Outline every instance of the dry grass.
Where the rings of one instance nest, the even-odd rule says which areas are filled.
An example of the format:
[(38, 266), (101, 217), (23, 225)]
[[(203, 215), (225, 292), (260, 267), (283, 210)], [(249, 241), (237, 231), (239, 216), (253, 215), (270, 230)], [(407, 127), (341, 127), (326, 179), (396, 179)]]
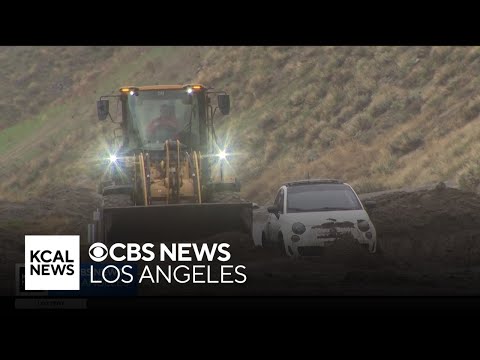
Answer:
[[(218, 135), (233, 134), (239, 151), (244, 154), (237, 162), (245, 196), (261, 202), (268, 201), (282, 181), (309, 176), (344, 178), (363, 192), (442, 180), (456, 179), (465, 187), (473, 188), (480, 175), (475, 161), (480, 151), (477, 139), (480, 135), (480, 101), (477, 90), (480, 86), (480, 47), (211, 47), (169, 48), (138, 47), (132, 48), (25, 48), (0, 48), (2, 86), (15, 90), (1, 102), (0, 137), (4, 128), (54, 108), (63, 107), (62, 111), (49, 117), (46, 123), (56, 123), (55, 127), (29, 151), (24, 150), (7, 162), (13, 176), (2, 175), (1, 192), (35, 191), (57, 181), (69, 181), (94, 186), (102, 172), (90, 162), (111, 132), (111, 125), (95, 123), (95, 99), (102, 93), (109, 93), (124, 83), (160, 83), (196, 81), (229, 91), (232, 97), (232, 114), (225, 121), (218, 119)], [(47, 83), (51, 91), (41, 92)], [(13, 143), (19, 141), (13, 131)]]
[(0, 101), (0, 107), (2, 111), (2, 118), (0, 118), (0, 128), (13, 125), (41, 112), (44, 107), (59, 97), (65, 97), (74, 84), (74, 74), (88, 72), (112, 56), (119, 49), (111, 47), (32, 47), (19, 46), (15, 47), (0, 47), (2, 54), (0, 72), (0, 89), (5, 96)]
[[(231, 49), (239, 59), (242, 52), (250, 51), (255, 57), (255, 66), (244, 66), (244, 72), (231, 75), (231, 82), (238, 85), (234, 100), (242, 106), (233, 110), (238, 137), (247, 139), (244, 151), (251, 154), (245, 158), (245, 171), (240, 173), (243, 179), (245, 195), (267, 201), (283, 178), (297, 178), (306, 176), (340, 177), (352, 182), (363, 192), (441, 180), (457, 179), (464, 162), (474, 156), (469, 150), (474, 134), (460, 131), (470, 122), (476, 125), (479, 108), (474, 85), (480, 84), (477, 72), (480, 60), (478, 48), (416, 47), (361, 47), (355, 48), (310, 47), (306, 48), (275, 48)], [(217, 71), (228, 63), (227, 59), (212, 56), (211, 69)], [(255, 92), (255, 103), (248, 99), (253, 90), (263, 85), (264, 92)]]

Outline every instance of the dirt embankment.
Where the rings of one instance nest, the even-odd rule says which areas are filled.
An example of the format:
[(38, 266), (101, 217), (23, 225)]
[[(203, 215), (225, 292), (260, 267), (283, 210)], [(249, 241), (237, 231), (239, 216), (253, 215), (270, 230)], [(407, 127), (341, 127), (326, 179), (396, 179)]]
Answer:
[(80, 234), (82, 239), (86, 232), (86, 225), (92, 220), (92, 213), (100, 204), (100, 199), (96, 193), (90, 189), (62, 187), (54, 186), (40, 196), (23, 203), (0, 201), (0, 296), (15, 294), (15, 263), (24, 263), (24, 236), (30, 234), (34, 235), (51, 234)]
[(398, 192), (381, 195), (375, 198), (378, 207), (370, 211), (371, 218), (374, 223), (378, 233), (379, 243), (385, 257), (396, 261), (413, 264), (426, 263), (439, 263), (450, 266), (462, 266), (467, 267), (480, 265), (480, 196), (476, 194), (438, 185), (436, 189), (411, 192)]
[(86, 225), (91, 220), (93, 211), (100, 206), (100, 198), (92, 189), (80, 188), (59, 187), (57, 186), (50, 189), (39, 197), (33, 198), (26, 202), (18, 203), (4, 201), (0, 201), (0, 251), (9, 250), (19, 250), (23, 251), (23, 239), (25, 234), (84, 234)]

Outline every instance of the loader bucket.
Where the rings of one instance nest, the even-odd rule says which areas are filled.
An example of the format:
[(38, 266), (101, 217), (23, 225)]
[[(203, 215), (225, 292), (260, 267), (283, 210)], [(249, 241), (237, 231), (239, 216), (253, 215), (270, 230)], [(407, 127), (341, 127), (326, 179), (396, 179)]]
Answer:
[(252, 224), (253, 220), (252, 203), (208, 203), (206, 204), (176, 204), (166, 205), (107, 208), (103, 209), (103, 230), (105, 243), (128, 242), (142, 243), (149, 242), (155, 243), (166, 242), (191, 242), (217, 234), (225, 232), (239, 232), (248, 234), (252, 239)]

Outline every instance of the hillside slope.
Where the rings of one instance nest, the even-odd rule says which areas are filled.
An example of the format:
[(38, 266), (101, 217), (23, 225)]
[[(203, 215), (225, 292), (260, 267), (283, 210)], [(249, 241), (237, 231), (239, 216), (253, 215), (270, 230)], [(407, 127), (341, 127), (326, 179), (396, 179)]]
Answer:
[[(116, 92), (120, 84), (141, 81), (146, 81), (183, 82), (187, 80), (182, 73), (176, 72), (175, 67), (180, 65), (177, 58), (184, 58), (183, 65), (186, 69), (193, 68), (191, 54), (194, 49), (169, 47), (156, 48), (146, 47), (114, 48), (103, 50), (104, 58), (99, 60), (95, 52), (89, 48), (70, 47), (71, 53), (83, 54), (87, 59), (70, 68), (66, 65), (60, 73), (73, 79), (70, 85), (64, 87), (53, 96), (47, 89), (32, 96), (47, 104), (42, 107), (32, 104), (23, 112), (18, 111), (19, 117), (12, 123), (11, 117), (5, 117), (4, 124), (13, 124), (0, 131), (0, 197), (12, 200), (27, 200), (53, 188), (69, 187), (85, 187), (94, 190), (103, 173), (102, 161), (116, 125), (109, 123), (98, 123), (95, 102), (100, 95)], [(38, 53), (44, 51), (43, 47), (23, 48), (24, 55), (33, 67)], [(0, 48), (4, 59), (12, 59), (19, 50), (15, 48)], [(9, 92), (12, 98), (24, 96), (25, 88), (12, 86)], [(58, 48), (46, 48), (59, 63), (66, 59), (60, 56)], [(43, 75), (34, 71), (32, 81), (38, 81)], [(43, 85), (49, 84), (53, 79), (48, 79)], [(51, 75), (54, 71), (49, 67), (48, 71)], [(21, 74), (23, 70), (19, 68), (17, 75)], [(111, 109), (115, 114), (118, 109)], [(194, 73), (190, 69), (186, 73)]]
[(232, 90), (235, 111), (230, 120), (230, 126), (246, 156), (241, 175), (246, 179), (256, 179), (247, 183), (246, 189), (247, 196), (263, 199), (268, 198), (271, 187), (289, 179), (307, 176), (344, 178), (363, 192), (450, 179), (460, 179), (465, 186), (477, 185), (478, 147), (480, 99), (478, 93), (480, 61), (480, 49), (472, 47), (306, 47), (291, 48), (280, 47), (276, 48), (236, 48), (212, 50), (205, 61), (210, 65), (198, 75), (202, 81), (210, 78)]
[(12, 200), (27, 199), (55, 186), (67, 185), (93, 189), (103, 174), (99, 159), (104, 155), (114, 124), (96, 122), (95, 101), (99, 95), (111, 93), (124, 83), (180, 83), (195, 81), (229, 91), (232, 98), (232, 113), (227, 117), (217, 119), (218, 133), (238, 155), (233, 161), (243, 185), (244, 197), (260, 202), (267, 202), (281, 182), (306, 176), (342, 178), (364, 192), (443, 180), (457, 180), (464, 188), (475, 189), (479, 184), (480, 122), (480, 100), (477, 89), (480, 84), (480, 47), (123, 47), (119, 48), (77, 47), (56, 48), (28, 47), (17, 48), (3, 47), (0, 51), (0, 82), (8, 95), (0, 102), (2, 113), (0, 121), (0, 196)]

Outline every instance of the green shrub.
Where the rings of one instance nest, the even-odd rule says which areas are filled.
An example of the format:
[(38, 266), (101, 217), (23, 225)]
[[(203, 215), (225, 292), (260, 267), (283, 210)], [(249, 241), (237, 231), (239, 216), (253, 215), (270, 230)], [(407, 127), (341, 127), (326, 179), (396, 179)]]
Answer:
[(356, 118), (356, 124), (358, 131), (362, 131), (362, 132), (370, 130), (372, 128), (374, 121), (373, 117), (367, 114), (362, 114)]
[(375, 117), (379, 117), (380, 116), (389, 110), (392, 104), (392, 99), (387, 96), (382, 99), (371, 106), (370, 112), (371, 116)]
[(354, 111), (356, 112), (360, 112), (370, 104), (372, 98), (371, 93), (367, 92), (368, 93), (363, 93), (358, 95), (355, 99), (353, 106)]
[(408, 132), (402, 134), (393, 140), (389, 145), (392, 155), (401, 156), (405, 155), (417, 149), (424, 144), (423, 135), (419, 132)]
[(405, 104), (406, 104), (407, 111), (411, 113), (416, 113), (420, 111), (424, 103), (424, 101), (422, 97), (420, 92), (413, 92), (407, 96)]
[(468, 102), (466, 106), (462, 108), (461, 113), (462, 119), (466, 122), (468, 122), (472, 120), (477, 117), (480, 113), (480, 100), (476, 102), (472, 103)]
[(319, 132), (318, 138), (322, 148), (326, 148), (333, 147), (336, 139), (337, 139), (337, 134), (334, 130), (327, 128), (325, 128)]
[(383, 175), (389, 175), (391, 174), (397, 169), (396, 158), (392, 156), (388, 156), (385, 160), (378, 163), (374, 163), (372, 167), (372, 171), (375, 173), (379, 173)]

